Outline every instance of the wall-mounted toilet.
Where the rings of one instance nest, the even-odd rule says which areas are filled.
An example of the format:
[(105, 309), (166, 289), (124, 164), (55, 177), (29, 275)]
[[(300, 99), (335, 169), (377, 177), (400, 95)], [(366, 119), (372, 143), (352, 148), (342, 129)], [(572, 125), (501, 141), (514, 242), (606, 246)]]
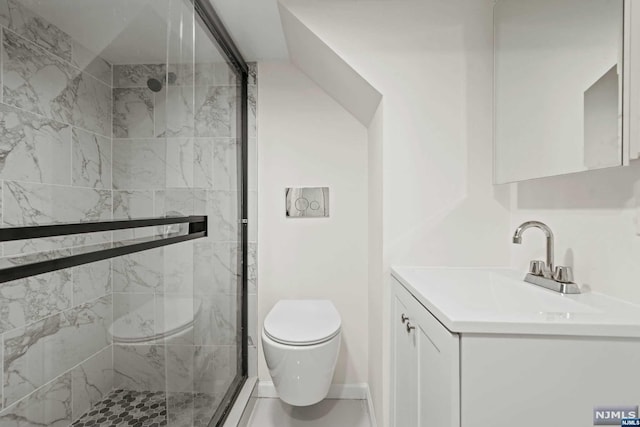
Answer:
[(341, 318), (335, 306), (329, 300), (282, 300), (275, 304), (264, 320), (262, 334), (262, 342), (266, 362), (275, 387), (281, 400), (293, 406), (308, 406), (319, 402), (326, 397), (331, 384), (339, 353), (341, 336)]

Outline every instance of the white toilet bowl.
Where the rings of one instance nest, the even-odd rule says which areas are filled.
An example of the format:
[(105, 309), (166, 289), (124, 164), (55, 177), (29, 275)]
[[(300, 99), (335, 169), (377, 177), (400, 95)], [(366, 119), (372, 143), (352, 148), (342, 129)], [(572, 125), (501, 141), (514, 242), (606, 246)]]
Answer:
[(266, 362), (275, 387), (281, 400), (293, 406), (308, 406), (319, 402), (326, 397), (332, 380), (340, 347), (341, 333), (341, 321), (340, 316), (334, 305), (329, 300), (280, 300), (271, 310), (265, 319), (262, 332), (262, 342)]

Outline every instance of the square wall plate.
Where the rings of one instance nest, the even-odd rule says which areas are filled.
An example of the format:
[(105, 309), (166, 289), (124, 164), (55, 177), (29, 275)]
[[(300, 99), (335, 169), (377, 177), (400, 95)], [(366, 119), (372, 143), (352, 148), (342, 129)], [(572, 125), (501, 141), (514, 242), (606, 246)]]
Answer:
[(301, 187), (291, 188), (286, 188), (285, 197), (286, 195), (286, 215), (288, 218), (325, 217), (329, 217), (329, 187)]

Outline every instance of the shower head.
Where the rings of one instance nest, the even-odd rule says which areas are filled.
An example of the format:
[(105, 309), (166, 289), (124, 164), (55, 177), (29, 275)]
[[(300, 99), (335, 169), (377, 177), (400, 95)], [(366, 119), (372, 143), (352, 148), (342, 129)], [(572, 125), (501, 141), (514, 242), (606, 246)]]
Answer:
[[(155, 78), (152, 77), (147, 80), (147, 85), (150, 90), (154, 92), (160, 92), (163, 86), (163, 82)], [(169, 84), (174, 84), (177, 79), (177, 75), (173, 72), (169, 72), (162, 80), (164, 81), (168, 81)]]
[(157, 79), (153, 78), (149, 78), (147, 81), (147, 85), (150, 90), (154, 92), (160, 92), (162, 88), (162, 82), (161, 82)]

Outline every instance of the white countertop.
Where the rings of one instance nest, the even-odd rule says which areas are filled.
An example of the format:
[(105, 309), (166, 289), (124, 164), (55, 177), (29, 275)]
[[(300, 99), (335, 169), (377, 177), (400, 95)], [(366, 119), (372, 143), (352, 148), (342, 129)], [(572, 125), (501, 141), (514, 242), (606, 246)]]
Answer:
[(450, 331), (461, 333), (480, 333), (597, 336), (640, 338), (640, 307), (602, 294), (590, 292), (574, 295), (563, 295), (523, 281), (525, 273), (505, 269), (400, 267), (392, 267), (392, 275), (412, 294)]

